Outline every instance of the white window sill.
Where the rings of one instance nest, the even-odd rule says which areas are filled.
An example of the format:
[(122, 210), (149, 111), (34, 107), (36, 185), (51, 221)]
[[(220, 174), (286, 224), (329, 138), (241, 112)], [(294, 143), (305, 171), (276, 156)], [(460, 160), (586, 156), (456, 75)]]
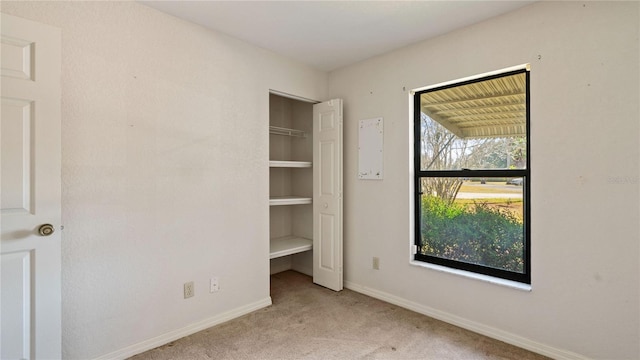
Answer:
[(530, 292), (532, 289), (531, 285), (509, 280), (494, 277), (482, 274), (479, 274), (463, 270), (455, 269), (439, 265), (427, 263), (426, 262), (411, 260), (409, 264), (416, 266), (433, 270), (482, 281), (501, 286), (503, 286), (519, 290)]

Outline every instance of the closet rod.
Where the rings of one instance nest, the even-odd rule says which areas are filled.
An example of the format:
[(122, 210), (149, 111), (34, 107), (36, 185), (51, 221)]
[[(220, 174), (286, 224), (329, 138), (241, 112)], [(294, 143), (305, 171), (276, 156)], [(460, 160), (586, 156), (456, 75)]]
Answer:
[(273, 126), (269, 126), (269, 132), (270, 134), (283, 135), (297, 137), (305, 137), (307, 136), (305, 132), (300, 130), (286, 128)]

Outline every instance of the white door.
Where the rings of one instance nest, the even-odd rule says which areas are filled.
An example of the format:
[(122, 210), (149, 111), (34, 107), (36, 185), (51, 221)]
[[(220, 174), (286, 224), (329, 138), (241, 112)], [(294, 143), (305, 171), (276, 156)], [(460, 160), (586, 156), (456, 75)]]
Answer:
[[(0, 359), (61, 359), (61, 238), (60, 233), (61, 211), (61, 146), (60, 117), (61, 35), (59, 29), (23, 19), (1, 14), (1, 110), (0, 143), (1, 165), (1, 229), (0, 258), (1, 266)], [(39, 229), (49, 223), (53, 228), (43, 227), (41, 235)]]
[(342, 219), (342, 126), (342, 99), (336, 99), (314, 105), (313, 110), (313, 177), (314, 181), (313, 206), (314, 225), (313, 234), (313, 282), (336, 291), (343, 290), (343, 277), (342, 273), (343, 261), (343, 251), (342, 236), (343, 232)]

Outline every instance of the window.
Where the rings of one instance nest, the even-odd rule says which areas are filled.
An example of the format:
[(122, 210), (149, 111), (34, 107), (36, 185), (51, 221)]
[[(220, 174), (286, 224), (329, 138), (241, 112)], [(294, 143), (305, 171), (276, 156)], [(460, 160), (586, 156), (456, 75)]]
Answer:
[(414, 96), (414, 157), (415, 241), (416, 249), (415, 260), (530, 284), (530, 220), (529, 201), (530, 197), (529, 126), (529, 74), (528, 67), (470, 80), (432, 87), (416, 92)]

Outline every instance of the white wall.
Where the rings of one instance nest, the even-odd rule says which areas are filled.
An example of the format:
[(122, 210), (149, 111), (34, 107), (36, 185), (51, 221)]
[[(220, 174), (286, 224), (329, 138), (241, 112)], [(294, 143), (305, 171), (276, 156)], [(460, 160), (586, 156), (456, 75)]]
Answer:
[[(350, 285), (456, 320), (470, 327), (514, 339), (556, 355), (580, 354), (594, 358), (639, 358), (639, 176), (638, 3), (541, 2), (504, 16), (331, 73), (330, 96), (345, 98), (345, 277)], [(61, 27), (63, 39), (63, 339), (64, 358), (89, 358), (118, 354), (160, 341), (194, 323), (223, 317), (268, 302), (268, 207), (267, 160), (268, 87), (314, 99), (326, 99), (327, 75), (237, 41), (131, 2), (1, 2), (3, 12)], [(532, 184), (533, 290), (529, 293), (409, 266), (409, 110), (406, 90), (527, 62), (532, 63)], [(357, 120), (379, 116), (385, 117), (385, 180), (357, 181)], [(213, 295), (205, 292), (210, 274), (221, 277), (222, 291)], [(196, 281), (196, 297), (182, 300), (182, 282)], [(371, 270), (371, 256), (381, 257), (380, 271)]]
[[(63, 269), (63, 355), (65, 359), (88, 359), (104, 355), (127, 356), (145, 346), (152, 346), (189, 331), (226, 318), (269, 303), (268, 210), (268, 88), (316, 99), (326, 98), (327, 75), (258, 48), (177, 19), (134, 2), (2, 2), (2, 11), (62, 28), (63, 59), (62, 82)], [(181, 284), (195, 280), (195, 297), (184, 301)], [(208, 280), (214, 274), (220, 278), (222, 290), (212, 295), (208, 291)]]
[[(353, 288), (423, 311), (556, 357), (581, 357), (608, 359), (639, 359), (640, 284), (639, 251), (639, 71), (639, 2), (540, 2), (509, 14), (330, 73), (330, 96), (345, 98), (345, 281)], [(406, 90), (531, 62), (532, 270), (532, 292), (517, 290), (409, 265), (409, 207), (410, 127), (409, 96)], [(384, 116), (384, 181), (357, 180), (358, 120)], [(380, 271), (371, 270), (372, 256), (380, 256)]]

